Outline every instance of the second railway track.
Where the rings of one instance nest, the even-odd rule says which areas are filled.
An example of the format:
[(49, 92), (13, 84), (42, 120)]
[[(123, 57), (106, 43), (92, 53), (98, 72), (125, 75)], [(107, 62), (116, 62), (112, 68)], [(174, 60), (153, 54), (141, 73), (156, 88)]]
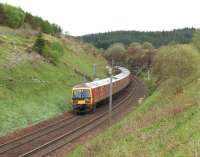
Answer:
[[(68, 117), (57, 122), (32, 132), (19, 138), (4, 144), (0, 146), (0, 157), (14, 157), (19, 156), (23, 157), (28, 156), (45, 156), (59, 148), (65, 145), (74, 140), (103, 123), (107, 120), (107, 111), (106, 106), (99, 108), (97, 113), (83, 116), (74, 116)], [(114, 101), (113, 114), (118, 113), (124, 107), (130, 104), (134, 99), (133, 95), (140, 90), (139, 82), (135, 77), (129, 87), (128, 86), (125, 90), (121, 95), (121, 97)], [(145, 94), (141, 91), (141, 95)]]

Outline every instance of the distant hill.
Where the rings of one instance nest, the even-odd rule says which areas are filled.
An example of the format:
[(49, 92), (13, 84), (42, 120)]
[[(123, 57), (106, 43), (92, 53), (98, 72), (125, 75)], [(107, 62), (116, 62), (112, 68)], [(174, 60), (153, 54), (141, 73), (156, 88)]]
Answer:
[(79, 38), (84, 41), (87, 42), (91, 43), (97, 47), (106, 49), (107, 48), (112, 44), (116, 42), (120, 42), (125, 44), (127, 45), (131, 43), (132, 42), (138, 42), (142, 43), (146, 41), (147, 41), (153, 44), (155, 48), (156, 47), (159, 47), (163, 45), (166, 45), (172, 42), (173, 43), (187, 43), (191, 42), (192, 36), (192, 35), (195, 30), (194, 28), (184, 28), (182, 29), (178, 29), (170, 31), (162, 31), (150, 32), (130, 31), (117, 31), (101, 33), (94, 34), (90, 34), (78, 37)]

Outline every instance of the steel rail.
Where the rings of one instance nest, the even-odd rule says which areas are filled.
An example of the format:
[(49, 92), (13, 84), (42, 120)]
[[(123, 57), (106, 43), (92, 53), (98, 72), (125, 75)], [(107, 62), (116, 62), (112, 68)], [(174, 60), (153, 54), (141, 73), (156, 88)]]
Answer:
[[(38, 156), (44, 156), (61, 147), (76, 139), (89, 131), (90, 131), (95, 128), (102, 123), (107, 120), (108, 112), (109, 111), (106, 111), (104, 112), (90, 120), (86, 123), (60, 136), (32, 150), (21, 155), (20, 156), (20, 157), (35, 156), (34, 154), (36, 154), (40, 151), (40, 155)], [(127, 104), (129, 104), (130, 98), (134, 93), (137, 86), (134, 86), (128, 96), (127, 96), (123, 99), (117, 104), (113, 107), (113, 111), (117, 112), (117, 109), (123, 105), (120, 104), (124, 104), (127, 100)], [(62, 142), (57, 146), (52, 146), (58, 142), (60, 141)], [(54, 147), (50, 149), (47, 148), (52, 147)], [(136, 82), (135, 78), (134, 81)], [(63, 140), (64, 138), (65, 140)], [(62, 139), (63, 141), (61, 141)], [(37, 156), (39, 155), (35, 155)], [(124, 105), (123, 106), (124, 108)]]

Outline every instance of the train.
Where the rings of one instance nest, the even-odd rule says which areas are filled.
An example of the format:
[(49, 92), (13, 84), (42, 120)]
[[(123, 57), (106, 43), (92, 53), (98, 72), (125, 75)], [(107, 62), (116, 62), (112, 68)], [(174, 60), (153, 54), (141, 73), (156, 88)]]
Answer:
[[(109, 98), (110, 82), (110, 77), (99, 80), (96, 80), (92, 82), (83, 83), (76, 85), (72, 88), (72, 106), (73, 112), (77, 114), (77, 113), (86, 112), (91, 112), (89, 111), (95, 112), (97, 104)], [(114, 95), (118, 93), (128, 86), (130, 82), (131, 78), (130, 71), (126, 68), (118, 66), (113, 67), (120, 72), (118, 74), (112, 77), (112, 94)]]

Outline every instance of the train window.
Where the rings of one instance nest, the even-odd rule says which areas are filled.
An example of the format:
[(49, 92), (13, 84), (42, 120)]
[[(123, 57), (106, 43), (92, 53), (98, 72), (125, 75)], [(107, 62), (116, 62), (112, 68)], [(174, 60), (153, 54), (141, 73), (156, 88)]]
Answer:
[(88, 98), (92, 97), (90, 95), (90, 90), (88, 89), (75, 89), (73, 92), (73, 99), (87, 98)]

